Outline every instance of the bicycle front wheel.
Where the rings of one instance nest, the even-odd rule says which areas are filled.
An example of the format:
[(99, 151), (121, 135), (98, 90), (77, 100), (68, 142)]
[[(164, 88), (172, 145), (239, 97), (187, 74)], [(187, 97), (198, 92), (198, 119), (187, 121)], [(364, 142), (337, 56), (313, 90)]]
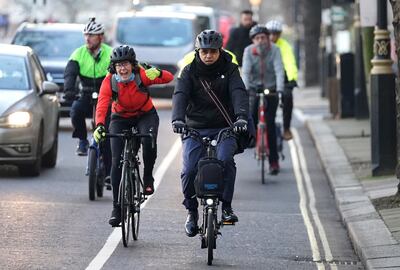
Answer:
[(213, 212), (210, 208), (208, 211), (207, 218), (207, 227), (206, 231), (207, 237), (208, 259), (208, 265), (212, 265), (213, 255), (213, 251), (215, 244), (215, 221)]
[(96, 149), (92, 148), (89, 148), (88, 159), (88, 177), (89, 183), (88, 181), (89, 187), (88, 185), (89, 191), (89, 200), (95, 200), (96, 195), (97, 183), (97, 175), (96, 171), (97, 163), (97, 153)]
[(257, 145), (258, 156), (261, 167), (261, 183), (264, 184), (265, 184), (265, 170), (266, 152), (266, 131), (265, 127), (259, 127), (257, 135), (258, 142)]
[(143, 198), (143, 185), (140, 176), (139, 172), (139, 168), (136, 166), (133, 171), (133, 186), (134, 184), (133, 199), (134, 197), (133, 204), (132, 225), (132, 234), (133, 240), (137, 240), (138, 238), (139, 231), (140, 215), (140, 209)]
[(131, 211), (132, 197), (131, 175), (129, 171), (129, 167), (128, 162), (125, 162), (123, 166), (122, 173), (122, 178), (120, 183), (119, 192), (119, 199), (121, 208), (121, 212), (122, 236), (123, 244), (126, 248), (128, 246), (130, 230), (130, 226), (132, 221), (132, 215)]

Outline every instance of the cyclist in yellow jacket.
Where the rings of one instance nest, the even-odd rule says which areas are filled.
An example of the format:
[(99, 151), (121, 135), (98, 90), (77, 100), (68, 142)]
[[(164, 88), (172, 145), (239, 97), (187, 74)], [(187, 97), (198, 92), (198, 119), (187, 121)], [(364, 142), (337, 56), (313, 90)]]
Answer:
[(290, 128), (293, 106), (293, 97), (292, 93), (294, 88), (297, 86), (298, 72), (296, 61), (292, 48), (288, 41), (281, 37), (282, 29), (282, 22), (275, 20), (271, 20), (266, 23), (266, 26), (270, 34), (270, 39), (280, 50), (281, 56), (285, 71), (285, 84), (284, 91), (282, 96), (283, 112), (283, 122), (284, 130), (283, 137), (285, 140), (289, 140), (293, 138)]

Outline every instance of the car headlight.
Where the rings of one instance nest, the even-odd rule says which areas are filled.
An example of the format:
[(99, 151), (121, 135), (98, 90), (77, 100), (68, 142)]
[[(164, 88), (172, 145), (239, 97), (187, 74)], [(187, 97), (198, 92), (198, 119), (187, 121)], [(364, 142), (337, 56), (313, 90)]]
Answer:
[(20, 112), (15, 112), (8, 115), (4, 117), (0, 118), (0, 127), (17, 128), (26, 127), (30, 125), (31, 123), (31, 115), (29, 112), (19, 111)]

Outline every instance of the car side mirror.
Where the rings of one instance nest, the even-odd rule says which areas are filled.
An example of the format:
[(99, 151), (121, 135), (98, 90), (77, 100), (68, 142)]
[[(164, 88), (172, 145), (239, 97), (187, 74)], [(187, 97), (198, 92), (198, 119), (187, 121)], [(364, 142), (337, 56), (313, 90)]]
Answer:
[(44, 81), (42, 84), (42, 90), (41, 95), (50, 94), (56, 94), (59, 90), (60, 89), (58, 85), (52, 82), (48, 81)]

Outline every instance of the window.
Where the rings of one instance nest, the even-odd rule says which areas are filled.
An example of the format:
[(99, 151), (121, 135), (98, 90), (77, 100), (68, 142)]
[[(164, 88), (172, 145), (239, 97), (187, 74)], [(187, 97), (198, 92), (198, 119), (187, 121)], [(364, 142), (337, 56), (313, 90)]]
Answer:
[(27, 72), (27, 66), (24, 57), (3, 55), (0, 55), (0, 89), (13, 90), (29, 90), (29, 82)]
[(74, 50), (84, 44), (84, 40), (82, 32), (76, 31), (63, 31), (22, 31), (17, 34), (15, 39), (12, 43), (19, 45), (28, 46), (32, 48), (40, 57), (63, 58), (67, 58), (71, 55)]
[(119, 43), (141, 46), (162, 46), (173, 47), (182, 46), (187, 44), (193, 42), (193, 28), (192, 21), (187, 19), (156, 17), (132, 17), (130, 18), (120, 18), (117, 28), (117, 39)]

